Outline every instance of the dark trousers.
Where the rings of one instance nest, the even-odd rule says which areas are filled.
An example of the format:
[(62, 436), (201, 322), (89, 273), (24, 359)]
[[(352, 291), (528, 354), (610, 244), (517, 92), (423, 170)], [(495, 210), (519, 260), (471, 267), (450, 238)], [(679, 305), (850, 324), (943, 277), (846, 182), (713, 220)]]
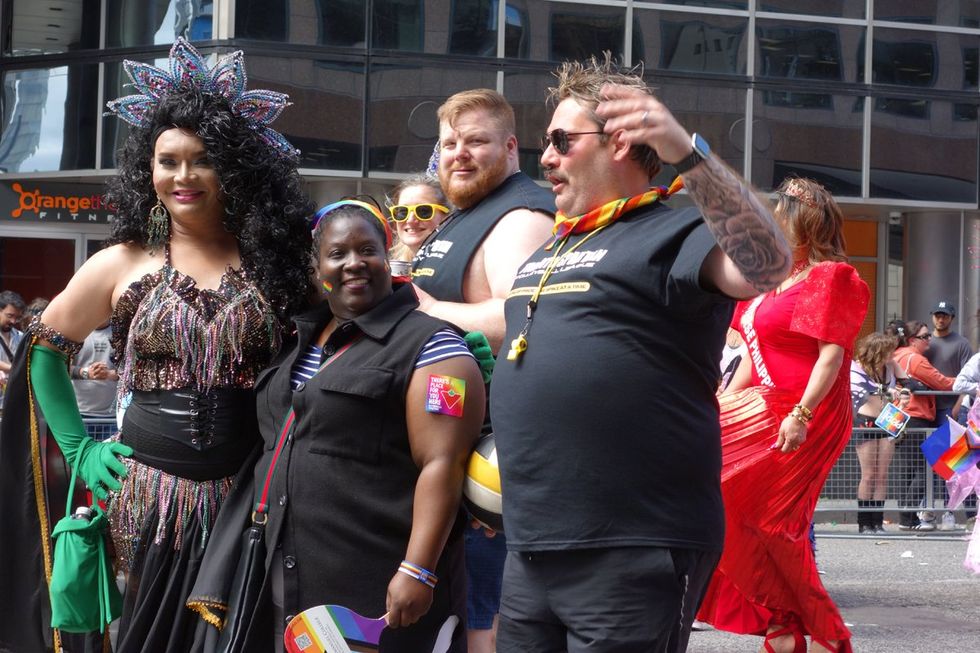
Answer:
[(678, 548), (654, 547), (620, 547), (614, 548), (525, 553), (510, 552), (505, 563), (496, 653), (681, 653), (686, 651), (693, 621), (707, 585), (720, 557), (720, 553)]
[[(896, 447), (896, 455), (901, 483), (898, 504), (900, 511), (900, 524), (910, 526), (918, 523), (917, 511), (922, 508), (926, 493), (926, 462), (921, 450), (921, 445), (927, 435), (920, 432), (909, 432)], [(907, 429), (931, 428), (932, 423), (925, 419), (912, 417), (907, 425)]]

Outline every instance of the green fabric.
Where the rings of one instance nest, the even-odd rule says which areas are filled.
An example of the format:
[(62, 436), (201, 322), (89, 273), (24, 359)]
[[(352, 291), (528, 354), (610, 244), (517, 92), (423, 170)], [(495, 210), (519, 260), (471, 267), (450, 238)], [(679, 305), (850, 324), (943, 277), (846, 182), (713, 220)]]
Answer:
[[(58, 521), (52, 533), (54, 544), (54, 558), (49, 589), (52, 628), (74, 633), (105, 632), (105, 627), (122, 614), (122, 599), (115, 581), (115, 576), (105, 544), (108, 519), (96, 504), (90, 508), (93, 514), (91, 519), (73, 519), (71, 515), (71, 491), (69, 491), (65, 517)], [(74, 487), (78, 465), (74, 467), (69, 489)]]
[(465, 334), (464, 339), (468, 347), (478, 363), (485, 384), (489, 384), (495, 364), (495, 359), (489, 343), (487, 339), (483, 333), (479, 331), (472, 331)]
[(96, 442), (88, 436), (77, 406), (75, 395), (68, 372), (65, 355), (42, 345), (34, 345), (31, 349), (30, 369), (31, 383), (39, 406), (55, 439), (67, 460), (77, 461), (77, 471), (85, 483), (99, 499), (105, 499), (109, 490), (121, 489), (121, 484), (118, 479), (126, 475), (128, 469), (116, 456), (131, 456), (133, 452), (131, 448), (118, 442)]

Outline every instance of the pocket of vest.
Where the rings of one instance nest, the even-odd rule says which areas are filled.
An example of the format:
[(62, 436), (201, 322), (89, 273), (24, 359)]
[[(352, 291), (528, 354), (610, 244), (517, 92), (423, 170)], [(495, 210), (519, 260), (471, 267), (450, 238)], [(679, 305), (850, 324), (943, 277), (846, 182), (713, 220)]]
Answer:
[(382, 441), (389, 411), (388, 398), (395, 373), (389, 369), (373, 367), (363, 367), (355, 370), (346, 370), (344, 375), (337, 377), (326, 375), (316, 383), (319, 390), (313, 408), (310, 453), (345, 458), (375, 464), (380, 460)]

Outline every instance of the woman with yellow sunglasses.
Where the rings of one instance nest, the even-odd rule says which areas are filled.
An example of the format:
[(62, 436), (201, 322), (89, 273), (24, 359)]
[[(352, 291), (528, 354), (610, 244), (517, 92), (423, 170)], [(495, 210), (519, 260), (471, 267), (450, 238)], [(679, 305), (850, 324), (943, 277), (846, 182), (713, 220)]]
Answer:
[(389, 260), (411, 262), (415, 254), (429, 235), (445, 218), (449, 212), (446, 198), (436, 177), (425, 173), (421, 173), (406, 179), (393, 190), (388, 209), (390, 218), (397, 236), (397, 243), (389, 253)]

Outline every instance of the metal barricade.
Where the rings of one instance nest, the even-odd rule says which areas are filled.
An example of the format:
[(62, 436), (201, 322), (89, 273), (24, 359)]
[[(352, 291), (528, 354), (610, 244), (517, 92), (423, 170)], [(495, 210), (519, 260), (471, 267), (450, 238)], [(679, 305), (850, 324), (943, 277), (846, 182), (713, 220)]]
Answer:
[(97, 418), (85, 417), (83, 419), (88, 435), (97, 441), (103, 441), (115, 435), (119, 431), (116, 418), (115, 417)]

